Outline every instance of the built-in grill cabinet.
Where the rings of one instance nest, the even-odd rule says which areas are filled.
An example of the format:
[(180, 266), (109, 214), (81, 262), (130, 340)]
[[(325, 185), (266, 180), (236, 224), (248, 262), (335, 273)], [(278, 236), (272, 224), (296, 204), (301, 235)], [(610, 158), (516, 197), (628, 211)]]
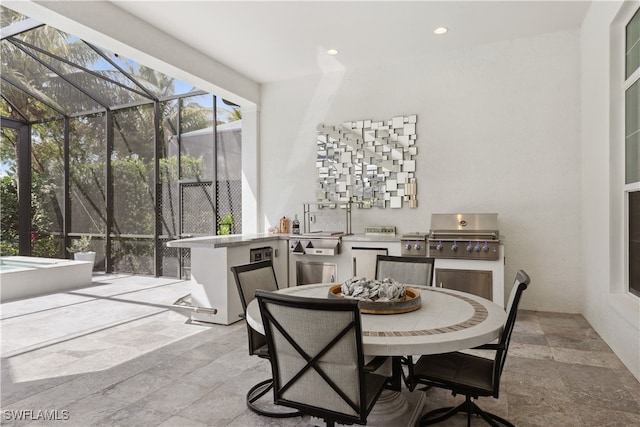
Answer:
[(433, 214), (431, 218), (431, 230), (426, 240), (427, 244), (427, 254), (435, 259), (434, 286), (466, 292), (480, 296), (493, 301), (502, 306), (504, 305), (504, 252), (499, 235), (497, 213), (478, 213), (466, 214), (458, 213), (456, 214)]

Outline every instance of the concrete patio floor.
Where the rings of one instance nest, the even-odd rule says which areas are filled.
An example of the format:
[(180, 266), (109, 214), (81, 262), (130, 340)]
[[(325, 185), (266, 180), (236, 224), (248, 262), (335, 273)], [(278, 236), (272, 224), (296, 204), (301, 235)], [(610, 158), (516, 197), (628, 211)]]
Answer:
[[(272, 419), (258, 416), (245, 408), (245, 394), (251, 385), (270, 376), (269, 362), (248, 355), (245, 324), (241, 321), (229, 326), (191, 323), (186, 315), (171, 308), (172, 303), (189, 293), (189, 283), (175, 279), (117, 275), (97, 275), (92, 287), (1, 304), (2, 383), (2, 425), (31, 426), (286, 426), (311, 425), (310, 418)], [(579, 315), (522, 311), (517, 322), (503, 378), (500, 399), (480, 398), (479, 406), (504, 416), (518, 426), (640, 426), (640, 385), (583, 318)], [(451, 397), (446, 391), (433, 389), (427, 392), (426, 411), (461, 399)], [(440, 424), (446, 426), (466, 425), (465, 417), (461, 416)], [(57, 420), (35, 419), (39, 416), (54, 416)], [(473, 419), (473, 425), (484, 425), (482, 421)]]

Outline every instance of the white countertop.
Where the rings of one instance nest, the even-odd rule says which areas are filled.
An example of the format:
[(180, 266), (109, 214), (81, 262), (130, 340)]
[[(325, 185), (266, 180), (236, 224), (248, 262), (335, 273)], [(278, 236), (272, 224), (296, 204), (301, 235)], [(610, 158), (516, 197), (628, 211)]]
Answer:
[(169, 247), (186, 248), (196, 248), (200, 247), (207, 248), (213, 248), (226, 247), (241, 246), (256, 242), (283, 239), (287, 239), (288, 235), (281, 234), (261, 233), (257, 233), (255, 234), (238, 234), (230, 235), (208, 236), (194, 237), (170, 241), (165, 244)]
[[(165, 244), (169, 247), (184, 248), (195, 248), (199, 247), (208, 248), (214, 248), (240, 246), (256, 242), (263, 241), (300, 238), (305, 238), (301, 235), (297, 236), (286, 234), (256, 233), (254, 234), (241, 234), (214, 236), (208, 236), (194, 237), (170, 241)], [(342, 242), (393, 242), (400, 241), (400, 236), (396, 235), (392, 236), (373, 236), (361, 234), (350, 235), (342, 236)]]
[(344, 236), (342, 240), (348, 242), (399, 242), (402, 236), (396, 235), (375, 235), (355, 234)]

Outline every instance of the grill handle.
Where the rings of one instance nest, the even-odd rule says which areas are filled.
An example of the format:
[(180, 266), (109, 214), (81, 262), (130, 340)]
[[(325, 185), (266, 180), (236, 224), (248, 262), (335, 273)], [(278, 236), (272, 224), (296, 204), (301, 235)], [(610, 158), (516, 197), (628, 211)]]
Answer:
[(449, 232), (437, 232), (433, 231), (431, 234), (431, 238), (436, 238), (436, 236), (453, 236), (451, 235), (460, 236), (491, 236), (494, 240), (497, 239), (497, 233), (493, 232), (488, 233), (478, 232), (461, 232), (457, 231)]

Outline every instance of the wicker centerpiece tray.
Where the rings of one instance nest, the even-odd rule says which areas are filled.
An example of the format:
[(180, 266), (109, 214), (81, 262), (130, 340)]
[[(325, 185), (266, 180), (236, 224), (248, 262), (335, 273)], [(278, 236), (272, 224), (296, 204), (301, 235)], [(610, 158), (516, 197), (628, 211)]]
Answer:
[[(419, 292), (413, 288), (405, 287), (405, 296), (403, 300), (382, 301), (375, 301), (359, 300), (359, 306), (361, 313), (368, 314), (396, 314), (405, 313), (417, 310), (421, 307), (421, 297)], [(344, 298), (341, 288), (341, 283), (330, 287), (328, 294), (329, 298)]]

